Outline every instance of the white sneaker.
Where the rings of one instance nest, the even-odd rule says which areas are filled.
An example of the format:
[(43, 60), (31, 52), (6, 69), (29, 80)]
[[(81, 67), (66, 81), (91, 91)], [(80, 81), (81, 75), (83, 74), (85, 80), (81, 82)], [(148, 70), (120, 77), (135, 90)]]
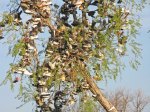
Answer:
[(91, 48), (92, 47), (91, 44), (87, 44), (82, 46), (85, 48)]
[(50, 94), (51, 93), (43, 92), (39, 95), (44, 96), (49, 96)]
[(56, 68), (55, 67), (56, 63), (54, 62), (55, 63), (50, 62), (48, 63), (50, 67), (52, 70)]
[(29, 50), (31, 50), (36, 51), (35, 47), (29, 44), (27, 44)]
[(41, 18), (36, 18), (33, 20), (37, 21), (41, 21)]
[(32, 25), (32, 28), (36, 28), (38, 26), (36, 25)]
[(38, 25), (39, 23), (39, 21), (33, 21), (32, 24), (34, 25)]
[(38, 81), (39, 85), (43, 86), (47, 84), (46, 83), (45, 81)]
[(33, 40), (38, 38), (38, 35), (34, 35), (36, 36), (30, 36), (30, 39)]
[(44, 74), (43, 72), (43, 76), (46, 76), (49, 77), (53, 75), (49, 72), (45, 72)]
[(24, 68), (20, 68), (17, 70), (13, 72), (15, 73), (27, 75), (29, 75), (29, 76), (33, 74), (26, 69)]
[(21, 0), (21, 2), (30, 2), (30, 0)]
[(25, 13), (28, 14), (34, 14), (34, 12), (30, 10), (25, 10)]

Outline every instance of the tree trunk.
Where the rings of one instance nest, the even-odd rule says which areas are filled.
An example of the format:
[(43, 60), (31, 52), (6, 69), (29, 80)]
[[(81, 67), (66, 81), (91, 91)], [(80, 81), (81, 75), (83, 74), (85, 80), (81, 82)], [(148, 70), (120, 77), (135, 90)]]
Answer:
[(118, 112), (116, 108), (106, 99), (101, 91), (98, 87), (97, 85), (89, 75), (86, 75), (85, 80), (86, 78), (87, 83), (89, 84), (89, 88), (91, 92), (95, 95), (96, 95), (96, 97), (99, 102), (107, 112)]

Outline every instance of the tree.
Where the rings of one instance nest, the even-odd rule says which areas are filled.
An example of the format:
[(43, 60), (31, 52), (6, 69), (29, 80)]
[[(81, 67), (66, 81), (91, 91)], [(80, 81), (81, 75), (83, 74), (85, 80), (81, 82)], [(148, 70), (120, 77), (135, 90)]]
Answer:
[(124, 89), (119, 89), (121, 90), (117, 90), (117, 91), (110, 94), (109, 97), (111, 99), (108, 99), (112, 102), (119, 112), (129, 112), (129, 104), (131, 103), (132, 99), (133, 99), (131, 94), (127, 91)]
[[(142, 8), (144, 1), (140, 2), (140, 7), (134, 0), (131, 2), (127, 0), (123, 1), (121, 0), (117, 1), (113, 0), (64, 0), (56, 3), (49, 0), (10, 0), (10, 12), (6, 12), (2, 15), (2, 19), (0, 23), (0, 38), (3, 39), (3, 34), (11, 34), (10, 41), (7, 41), (10, 46), (9, 53), (14, 58), (14, 62), (10, 64), (10, 69), (5, 79), (2, 84), (4, 84), (9, 80), (11, 84), (11, 87), (19, 82), (20, 86), (20, 92), (17, 98), (21, 98), (25, 103), (33, 100), (36, 101), (36, 111), (40, 111), (44, 112), (48, 111), (59, 112), (73, 106), (76, 101), (82, 99), (81, 103), (85, 103), (87, 98), (94, 96), (97, 100), (104, 108), (107, 112), (117, 112), (116, 108), (108, 101), (102, 93), (97, 84), (98, 81), (107, 80), (110, 78), (116, 79), (117, 75), (124, 66), (121, 62), (121, 57), (125, 55), (127, 50), (126, 43), (129, 42), (132, 48), (131, 50), (135, 56), (135, 61), (131, 60), (132, 67), (136, 68), (139, 63), (137, 60), (141, 49), (137, 48), (139, 44), (135, 42), (135, 37), (137, 33), (137, 29), (140, 25), (136, 17), (132, 11), (135, 7), (138, 10)], [(80, 94), (82, 94), (80, 98)]]
[(150, 103), (149, 99), (150, 97), (144, 95), (141, 90), (136, 91), (132, 93), (128, 91), (125, 89), (120, 89), (118, 90), (113, 91), (115, 92), (110, 92), (108, 95), (110, 102), (117, 108), (118, 112), (143, 112), (146, 107)]
[(140, 90), (136, 92), (133, 97), (134, 99), (132, 103), (133, 107), (132, 111), (133, 109), (133, 112), (142, 112), (145, 108), (150, 102), (150, 97), (144, 96), (144, 93), (143, 95), (142, 90), (141, 92)]

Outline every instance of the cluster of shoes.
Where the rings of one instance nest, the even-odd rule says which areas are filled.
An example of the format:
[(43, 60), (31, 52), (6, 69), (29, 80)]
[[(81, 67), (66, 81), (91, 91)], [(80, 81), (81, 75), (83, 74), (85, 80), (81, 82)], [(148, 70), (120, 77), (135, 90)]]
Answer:
[(43, 102), (43, 103), (47, 100), (48, 100), (50, 96), (50, 92), (49, 94), (48, 89), (46, 85), (46, 79), (41, 79), (40, 77), (40, 80), (38, 82), (38, 88), (37, 89), (39, 96)]
[(52, 76), (52, 75), (47, 67), (46, 68), (45, 66), (44, 71), (41, 76), (38, 76), (38, 80), (36, 85), (33, 86), (36, 86), (38, 94), (37, 93), (37, 98), (35, 99), (39, 98), (38, 103), (37, 101), (38, 106), (36, 106), (40, 108), (38, 109), (43, 109), (44, 111), (44, 112), (48, 111), (49, 112), (51, 108), (49, 106), (49, 102), (51, 97), (49, 97), (53, 94), (50, 94), (50, 90), (47, 88), (49, 88), (47, 83), (48, 81)]
[(22, 11), (19, 12), (18, 10), (20, 9), (16, 10), (16, 11), (12, 13), (14, 25), (18, 26), (23, 25), (21, 17)]
[(37, 14), (38, 13), (42, 15), (43, 11), (44, 12), (44, 16), (47, 16), (48, 17), (50, 13), (50, 10), (49, 5), (51, 5), (51, 4), (50, 0), (21, 0), (21, 1), (20, 5), (22, 9), (23, 9), (26, 14)]
[(26, 14), (29, 14), (33, 17), (26, 22), (26, 23), (29, 30), (29, 26), (31, 27), (30, 30), (31, 29), (30, 33), (29, 33), (32, 39), (33, 39), (37, 38), (37, 34), (40, 32), (41, 33), (43, 33), (43, 31), (42, 27), (46, 26), (46, 23), (44, 21), (48, 20), (50, 16), (50, 7), (51, 3), (50, 0), (22, 0), (20, 4), (21, 7)]
[[(58, 25), (57, 29), (53, 38), (53, 34), (48, 44), (49, 47), (47, 47), (46, 53), (48, 61), (47, 62), (48, 64), (46, 68), (45, 66), (44, 72), (39, 78), (36, 86), (38, 94), (36, 98), (37, 103), (39, 107), (43, 109), (47, 110), (51, 109), (46, 105), (48, 105), (48, 101), (50, 97), (50, 93), (48, 89), (47, 83), (49, 78), (53, 77), (51, 72), (55, 69), (58, 64), (60, 68), (58, 68), (61, 73), (59, 73), (63, 76), (58, 77), (62, 80), (61, 81), (66, 83), (70, 81), (75, 77), (73, 73), (69, 68), (75, 69), (74, 68), (73, 61), (80, 60), (83, 64), (86, 58), (84, 57), (89, 57), (93, 47), (91, 43), (92, 39), (91, 38), (93, 34), (92, 31), (93, 29), (86, 27), (84, 29), (79, 27), (76, 31), (72, 31), (68, 33), (69, 35), (67, 39), (70, 41), (66, 41), (66, 38), (64, 37), (65, 31), (69, 31), (66, 29), (69, 27), (77, 26), (82, 22), (78, 20), (77, 15), (77, 9), (78, 7), (81, 11), (82, 9), (82, 4), (86, 1), (84, 0), (76, 0), (76, 2), (73, 2), (73, 0), (63, 0), (64, 2), (64, 6), (63, 4), (60, 10), (61, 16), (60, 20), (61, 19), (63, 24)], [(52, 3), (48, 0), (21, 0), (20, 6), (25, 13), (31, 15), (32, 18), (30, 19), (26, 22), (27, 30), (27, 35), (25, 36), (24, 37), (23, 41), (27, 44), (27, 48), (26, 52), (23, 56), (22, 62), (23, 61), (25, 66), (27, 66), (31, 64), (31, 59), (29, 59), (29, 57), (33, 57), (30, 54), (32, 51), (34, 55), (38, 53), (34, 44), (34, 40), (38, 38), (38, 33), (42, 33), (45, 26), (51, 25), (46, 22), (51, 20), (49, 20), (50, 14), (50, 9), (49, 5)], [(55, 94), (54, 99), (55, 100), (54, 105), (56, 109), (61, 109), (64, 102), (62, 98), (62, 93), (60, 92)], [(33, 74), (31, 73), (25, 69), (18, 69), (17, 73), (23, 74), (27, 74), (30, 76)], [(108, 24), (104, 18), (103, 20), (99, 23), (96, 21), (92, 27), (96, 27), (97, 22), (98, 24), (100, 23), (105, 27)], [(81, 83), (81, 89), (87, 90), (89, 89), (89, 85), (85, 82)], [(94, 18), (94, 15), (97, 10), (93, 11), (90, 11), (86, 12), (85, 16), (89, 15), (90, 16)], [(70, 14), (74, 15), (73, 16), (73, 21), (71, 25), (68, 21), (70, 18)], [(88, 5), (96, 5), (100, 2), (97, 0), (93, 0), (95, 1)], [(75, 100), (72, 96), (69, 101), (71, 105), (72, 104), (76, 101)], [(16, 20), (15, 21), (19, 23), (20, 17), (21, 12), (19, 12)], [(104, 59), (104, 55), (102, 53), (98, 53), (101, 60)], [(120, 40), (120, 44), (126, 43), (126, 40)], [(81, 91), (80, 88), (76, 88), (80, 90), (77, 91)], [(84, 17), (87, 18), (89, 17)]]
[(27, 70), (27, 69), (19, 67), (16, 71), (13, 72), (15, 73), (22, 74), (30, 76), (33, 74)]
[[(48, 25), (47, 21), (51, 21), (49, 20), (50, 14), (50, 9), (51, 1), (49, 0), (21, 0), (21, 1), (20, 5), (24, 13), (31, 15), (31, 19), (29, 19), (26, 23), (25, 28), (27, 29), (26, 32), (26, 33), (23, 39), (24, 43), (27, 45), (27, 49), (22, 61), (27, 63), (24, 63), (24, 65), (27, 65), (31, 63), (29, 57), (33, 57), (29, 54), (34, 53), (32, 54), (37, 54), (37, 52), (34, 40), (38, 38), (38, 33), (43, 33), (43, 28), (47, 26), (49, 26)], [(47, 83), (46, 83), (49, 78), (51, 75), (49, 71), (47, 70), (43, 70), (45, 71), (42, 76), (38, 79), (37, 85), (33, 85), (36, 86), (38, 94), (36, 97), (36, 101), (39, 108), (45, 110), (43, 110), (44, 112), (49, 110), (49, 108), (46, 103), (48, 100), (50, 96), (50, 94), (48, 90)]]
[(43, 71), (41, 75), (39, 73), (38, 76), (38, 80), (36, 85), (34, 85), (37, 89), (38, 94), (37, 94), (36, 98), (37, 100), (37, 104), (38, 106), (36, 107), (40, 107), (38, 108), (44, 110), (41, 112), (47, 112), (48, 110), (48, 112), (52, 109), (49, 107), (51, 98), (50, 96), (53, 94), (51, 94), (49, 89), (47, 88), (49, 88), (48, 83), (47, 83), (49, 79), (53, 77), (53, 76), (50, 71), (49, 67), (51, 66), (49, 65), (45, 65), (45, 67), (43, 67), (42, 71), (43, 69)]
[[(61, 19), (65, 26), (70, 27), (72, 26), (70, 25), (75, 26), (76, 26), (80, 24), (79, 20), (77, 20), (77, 14), (76, 16), (77, 12), (77, 8), (81, 9), (82, 4), (86, 1), (82, 0), (76, 0), (78, 1), (74, 0), (69, 0), (71, 1), (67, 0), (62, 0), (65, 2), (63, 6), (62, 4), (61, 10), (60, 8), (61, 12), (60, 10), (61, 14), (65, 15), (61, 17)], [(73, 16), (73, 21), (71, 25), (68, 23), (69, 15), (72, 14)]]
[[(34, 40), (38, 38), (38, 33), (43, 33), (43, 27), (48, 26), (47, 23), (43, 22), (49, 20), (50, 14), (50, 4), (51, 4), (50, 0), (21, 0), (20, 7), (22, 8), (23, 12), (24, 12), (29, 15), (31, 15), (31, 19), (28, 20), (24, 26), (26, 30), (24, 38), (23, 37), (24, 42), (27, 46), (27, 53), (25, 54), (30, 54), (30, 52), (33, 52), (34, 56), (35, 54), (37, 55), (36, 45), (35, 44)], [(24, 60), (27, 60), (28, 55), (23, 56), (25, 57)], [(19, 13), (19, 17), (20, 15), (22, 13)]]
[(54, 96), (54, 105), (55, 109), (54, 112), (56, 111), (57, 112), (61, 112), (61, 109), (66, 102), (66, 100), (64, 98), (64, 93), (61, 91), (57, 91)]

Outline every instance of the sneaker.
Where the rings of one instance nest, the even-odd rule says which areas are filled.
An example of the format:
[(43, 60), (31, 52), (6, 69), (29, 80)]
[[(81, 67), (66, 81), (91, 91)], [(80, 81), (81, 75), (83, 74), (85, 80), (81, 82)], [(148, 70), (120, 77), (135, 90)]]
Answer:
[(38, 25), (39, 23), (39, 21), (35, 21), (31, 23), (34, 25)]
[(30, 2), (32, 0), (21, 0), (21, 2), (26, 3)]
[(46, 85), (46, 82), (44, 81), (38, 81), (39, 85), (42, 86)]
[(36, 51), (35, 47), (29, 44), (27, 44), (29, 50), (31, 50)]
[(29, 76), (33, 74), (26, 69), (24, 68), (20, 68), (17, 70), (13, 72), (15, 73), (27, 75), (29, 75)]
[(30, 36), (30, 38), (31, 40), (38, 39), (38, 35), (34, 35), (36, 36)]
[(49, 96), (50, 94), (51, 93), (43, 92), (39, 95), (42, 96)]
[(36, 28), (38, 26), (36, 25), (32, 25), (32, 28)]
[(46, 76), (49, 77), (53, 75), (49, 72), (45, 72), (44, 74), (43, 72), (43, 76)]
[(82, 46), (85, 48), (91, 48), (92, 47), (91, 44), (87, 44)]
[(25, 13), (28, 14), (34, 14), (34, 12), (30, 10), (25, 10)]
[(49, 65), (52, 70), (55, 69), (56, 63), (54, 62), (55, 63), (49, 62)]
[(35, 18), (34, 21), (41, 21), (41, 18)]

